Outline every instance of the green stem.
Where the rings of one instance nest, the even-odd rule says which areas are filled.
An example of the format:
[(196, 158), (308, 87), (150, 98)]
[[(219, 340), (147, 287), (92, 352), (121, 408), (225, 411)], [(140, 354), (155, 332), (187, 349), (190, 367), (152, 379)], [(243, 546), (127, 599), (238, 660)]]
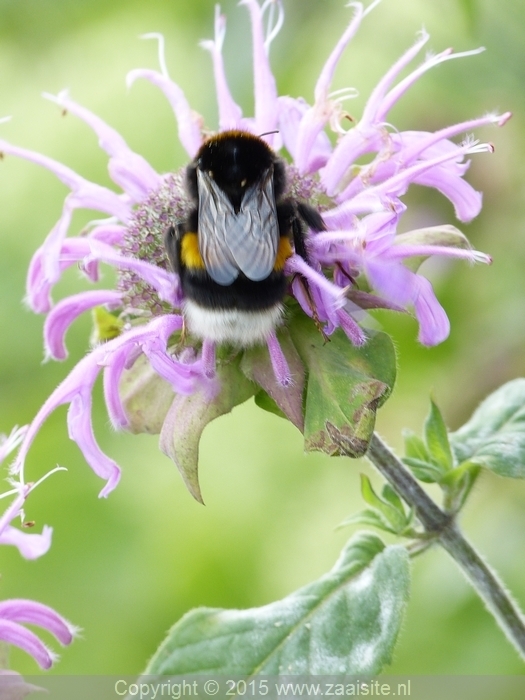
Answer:
[(506, 591), (502, 583), (463, 535), (452, 517), (441, 510), (427, 494), (403, 464), (375, 432), (369, 446), (367, 457), (406, 502), (409, 506), (413, 507), (418, 518), (428, 533), (434, 535), (435, 539), (454, 559), (518, 652), (525, 660), (525, 619), (522, 612)]

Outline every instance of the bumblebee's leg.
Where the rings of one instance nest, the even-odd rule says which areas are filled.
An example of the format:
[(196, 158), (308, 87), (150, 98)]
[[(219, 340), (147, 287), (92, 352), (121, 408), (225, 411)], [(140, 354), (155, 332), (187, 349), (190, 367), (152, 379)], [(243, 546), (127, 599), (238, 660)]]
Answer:
[(170, 226), (167, 230), (164, 237), (164, 244), (169, 261), (172, 269), (175, 273), (180, 274), (181, 270), (180, 261), (180, 243), (184, 230), (184, 224), (180, 223)]
[(319, 211), (318, 210), (303, 202), (297, 202), (297, 211), (302, 220), (306, 223), (309, 228), (315, 231), (326, 231), (326, 226)]
[(302, 221), (309, 228), (315, 231), (323, 231), (327, 229), (320, 213), (314, 208), (303, 202), (298, 202), (291, 199), (286, 199), (277, 205), (277, 213), (280, 232), (281, 237), (287, 235), (292, 237), (296, 253), (302, 257), (308, 263), (309, 259), (305, 238), (305, 231)]
[(177, 222), (169, 226), (164, 236), (164, 246), (173, 271), (180, 275), (181, 271), (181, 246), (183, 237), (185, 233), (198, 231), (198, 211), (195, 207), (189, 214), (186, 220)]
[(295, 251), (299, 255), (305, 260), (305, 262), (309, 263), (309, 257), (306, 245), (304, 229), (302, 224), (299, 218), (295, 216), (292, 221), (292, 233)]
[[(306, 245), (304, 228), (299, 217), (299, 204), (290, 199), (286, 199), (277, 205), (277, 213), (280, 232), (281, 237), (286, 236), (292, 238), (295, 251), (305, 262), (309, 262), (309, 258)], [(306, 205), (305, 206), (310, 210), (316, 211)]]
[[(179, 222), (174, 225), (171, 225), (166, 232), (164, 238), (164, 243), (166, 251), (172, 270), (180, 276), (182, 264), (180, 255), (181, 243), (182, 238), (185, 232), (186, 227), (184, 223)], [(184, 347), (187, 333), (186, 321), (184, 315), (182, 317), (182, 326), (179, 340), (177, 344), (180, 347)]]

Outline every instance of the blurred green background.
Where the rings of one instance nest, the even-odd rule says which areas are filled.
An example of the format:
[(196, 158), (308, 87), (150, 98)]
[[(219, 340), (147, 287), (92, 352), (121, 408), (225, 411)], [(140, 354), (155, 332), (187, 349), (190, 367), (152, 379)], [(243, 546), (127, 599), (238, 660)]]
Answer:
[[(26, 472), (33, 479), (58, 464), (68, 467), (41, 486), (27, 504), (27, 519), (55, 527), (52, 550), (40, 560), (26, 563), (13, 548), (0, 547), (0, 598), (32, 597), (56, 608), (84, 630), (51, 674), (139, 673), (171, 624), (193, 606), (246, 607), (263, 605), (322, 575), (332, 565), (350, 532), (333, 530), (346, 516), (360, 508), (359, 471), (381, 483), (365, 462), (303, 454), (300, 434), (283, 421), (246, 404), (207, 428), (201, 447), (201, 481), (206, 508), (192, 501), (173, 465), (158, 451), (156, 438), (112, 433), (98, 391), (94, 426), (101, 445), (124, 468), (120, 486), (106, 501), (96, 498), (102, 486), (67, 436), (64, 407), (50, 417), (30, 453)], [(514, 116), (504, 129), (485, 129), (479, 136), (496, 144), (496, 154), (474, 157), (468, 180), (484, 192), (484, 210), (475, 222), (462, 228), (477, 248), (494, 256), (492, 268), (430, 261), (426, 269), (452, 321), (452, 336), (439, 348), (425, 349), (417, 344), (414, 320), (383, 314), (379, 320), (393, 336), (399, 353), (399, 380), (394, 394), (379, 416), (378, 429), (399, 450), (403, 426), (419, 431), (432, 390), (452, 430), (462, 424), (482, 397), (508, 379), (523, 375), (525, 338), (524, 205), (525, 7), (520, 0), (433, 0), (385, 0), (366, 20), (339, 67), (333, 88), (355, 85), (362, 95), (347, 107), (358, 117), (370, 89), (424, 26), (431, 34), (430, 48), (437, 52), (452, 44), (457, 51), (486, 46), (484, 55), (447, 63), (430, 72), (407, 94), (389, 117), (398, 129), (434, 129), (494, 110), (513, 110)], [(69, 88), (72, 96), (111, 124), (162, 173), (185, 164), (170, 108), (160, 92), (142, 80), (128, 92), (123, 79), (130, 68), (157, 67), (156, 43), (137, 39), (142, 32), (164, 32), (170, 73), (211, 128), (217, 124), (210, 57), (197, 43), (213, 34), (213, 2), (166, 0), (0, 0), (0, 115), (13, 115), (12, 122), (0, 126), (2, 138), (56, 158), (97, 182), (109, 184), (105, 159), (88, 127), (39, 96)], [(22, 305), (26, 268), (33, 252), (57, 220), (66, 190), (49, 172), (9, 156), (0, 163), (0, 432), (30, 421), (47, 396), (88, 348), (90, 318), (78, 320), (69, 334), (70, 360), (42, 365), (42, 320)], [(436, 549), (415, 560), (412, 598), (390, 673), (488, 674), (523, 673), (523, 665), (448, 557)], [(516, 598), (525, 606), (525, 485), (486, 475), (481, 477), (462, 519), (466, 533), (499, 571)], [(302, 95), (310, 102), (320, 68), (351, 16), (342, 0), (285, 0), (286, 23), (272, 47), (272, 63), (281, 94)], [(232, 91), (248, 115), (252, 110), (249, 26), (246, 9), (228, 0), (221, 7), (228, 17), (225, 59)], [(417, 187), (406, 198), (415, 211), (406, 224), (453, 222), (452, 206), (437, 194)], [(72, 270), (55, 291), (55, 299), (83, 288)], [(36, 673), (36, 664), (21, 652), (12, 652), (12, 666), (23, 673)], [(92, 217), (84, 211), (76, 216), (73, 232)], [(111, 270), (105, 270), (105, 283), (111, 284)]]

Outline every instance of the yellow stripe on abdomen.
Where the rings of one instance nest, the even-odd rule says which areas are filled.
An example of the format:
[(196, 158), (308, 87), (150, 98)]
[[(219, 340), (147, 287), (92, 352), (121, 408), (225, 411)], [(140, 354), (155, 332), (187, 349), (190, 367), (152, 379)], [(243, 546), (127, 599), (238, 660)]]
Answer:
[[(181, 261), (184, 266), (191, 269), (205, 269), (205, 264), (200, 253), (198, 238), (198, 233), (189, 232), (184, 234), (181, 240)], [(293, 253), (293, 249), (289, 238), (285, 236), (280, 238), (273, 270), (277, 272), (282, 271), (287, 260)]]
[(181, 261), (185, 267), (192, 269), (205, 269), (205, 265), (200, 253), (197, 233), (188, 232), (184, 234), (181, 241)]
[(274, 267), (274, 271), (279, 272), (283, 270), (285, 264), (287, 259), (293, 254), (293, 249), (289, 238), (283, 235), (280, 239), (275, 262)]

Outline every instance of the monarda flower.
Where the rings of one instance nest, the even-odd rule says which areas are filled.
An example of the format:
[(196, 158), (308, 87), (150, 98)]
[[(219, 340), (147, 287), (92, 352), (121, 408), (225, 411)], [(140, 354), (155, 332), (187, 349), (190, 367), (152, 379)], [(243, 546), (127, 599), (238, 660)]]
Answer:
[[(214, 38), (201, 44), (211, 54), (219, 113), (218, 134), (232, 130), (260, 137), (284, 160), (285, 196), (320, 212), (323, 230), (304, 230), (306, 256), (290, 245), (281, 262), (289, 290), (274, 324), (253, 348), (214, 342), (214, 338), (194, 337), (184, 328), (186, 300), (180, 278), (170, 268), (164, 243), (167, 231), (187, 220), (195, 206), (186, 186), (185, 167), (160, 175), (106, 123), (64, 93), (47, 97), (92, 127), (109, 159), (109, 173), (119, 192), (91, 182), (51, 158), (1, 141), (0, 150), (44, 166), (70, 188), (59, 220), (31, 261), (27, 285), (27, 302), (34, 311), (47, 314), (44, 330), (46, 357), (61, 360), (67, 355), (63, 336), (77, 315), (92, 310), (95, 318), (94, 346), (46, 401), (27, 431), (15, 465), (19, 470), (35, 436), (48, 415), (61, 404), (69, 404), (68, 431), (97, 475), (107, 482), (100, 494), (105, 497), (118, 483), (120, 471), (116, 463), (99, 449), (91, 422), (92, 386), (102, 372), (107, 411), (114, 428), (159, 433), (161, 448), (174, 459), (192, 493), (199, 499), (196, 454), (199, 436), (206, 423), (252, 395), (264, 407), (284, 414), (308, 435), (307, 447), (337, 453), (328, 417), (305, 415), (303, 396), (311, 388), (322, 357), (344, 358), (360, 392), (367, 385), (365, 405), (356, 405), (346, 436), (356, 456), (365, 452), (373, 421), (363, 408), (373, 412), (387, 396), (394, 377), (372, 371), (372, 383), (359, 375), (377, 335), (359, 325), (363, 310), (381, 308), (413, 312), (419, 324), (419, 341), (427, 346), (440, 343), (449, 335), (449, 321), (428, 280), (417, 273), (417, 263), (433, 254), (489, 263), (489, 257), (472, 249), (461, 232), (449, 224), (397, 234), (406, 206), (401, 199), (412, 183), (437, 189), (453, 203), (458, 220), (467, 222), (480, 213), (481, 197), (464, 179), (471, 154), (492, 151), (491, 145), (462, 136), (483, 125), (503, 125), (510, 114), (490, 114), (433, 132), (396, 130), (388, 121), (391, 108), (416, 81), (430, 69), (450, 59), (476, 54), (477, 50), (460, 54), (449, 49), (427, 58), (401, 80), (400, 74), (415, 59), (429, 39), (425, 31), (387, 72), (370, 95), (361, 118), (350, 127), (341, 103), (355, 94), (352, 89), (331, 92), (332, 76), (344, 51), (370, 9), (351, 2), (352, 19), (319, 73), (312, 105), (301, 98), (279, 95), (269, 60), (269, 49), (284, 21), (281, 0), (241, 0), (251, 18), (255, 103), (253, 116), (245, 117), (229, 91), (221, 53), (227, 24), (217, 7)], [(148, 35), (159, 40), (160, 70), (138, 69), (128, 74), (127, 85), (144, 78), (162, 90), (173, 109), (181, 142), (192, 162), (211, 133), (202, 117), (193, 112), (180, 88), (169, 77), (164, 58), (162, 36)], [(88, 281), (98, 281), (101, 262), (117, 268), (117, 288), (83, 291), (53, 304), (50, 291), (65, 269), (77, 263)], [(89, 208), (110, 218), (96, 220), (77, 236), (68, 236), (73, 210)], [(326, 355), (309, 351), (326, 341)]]

